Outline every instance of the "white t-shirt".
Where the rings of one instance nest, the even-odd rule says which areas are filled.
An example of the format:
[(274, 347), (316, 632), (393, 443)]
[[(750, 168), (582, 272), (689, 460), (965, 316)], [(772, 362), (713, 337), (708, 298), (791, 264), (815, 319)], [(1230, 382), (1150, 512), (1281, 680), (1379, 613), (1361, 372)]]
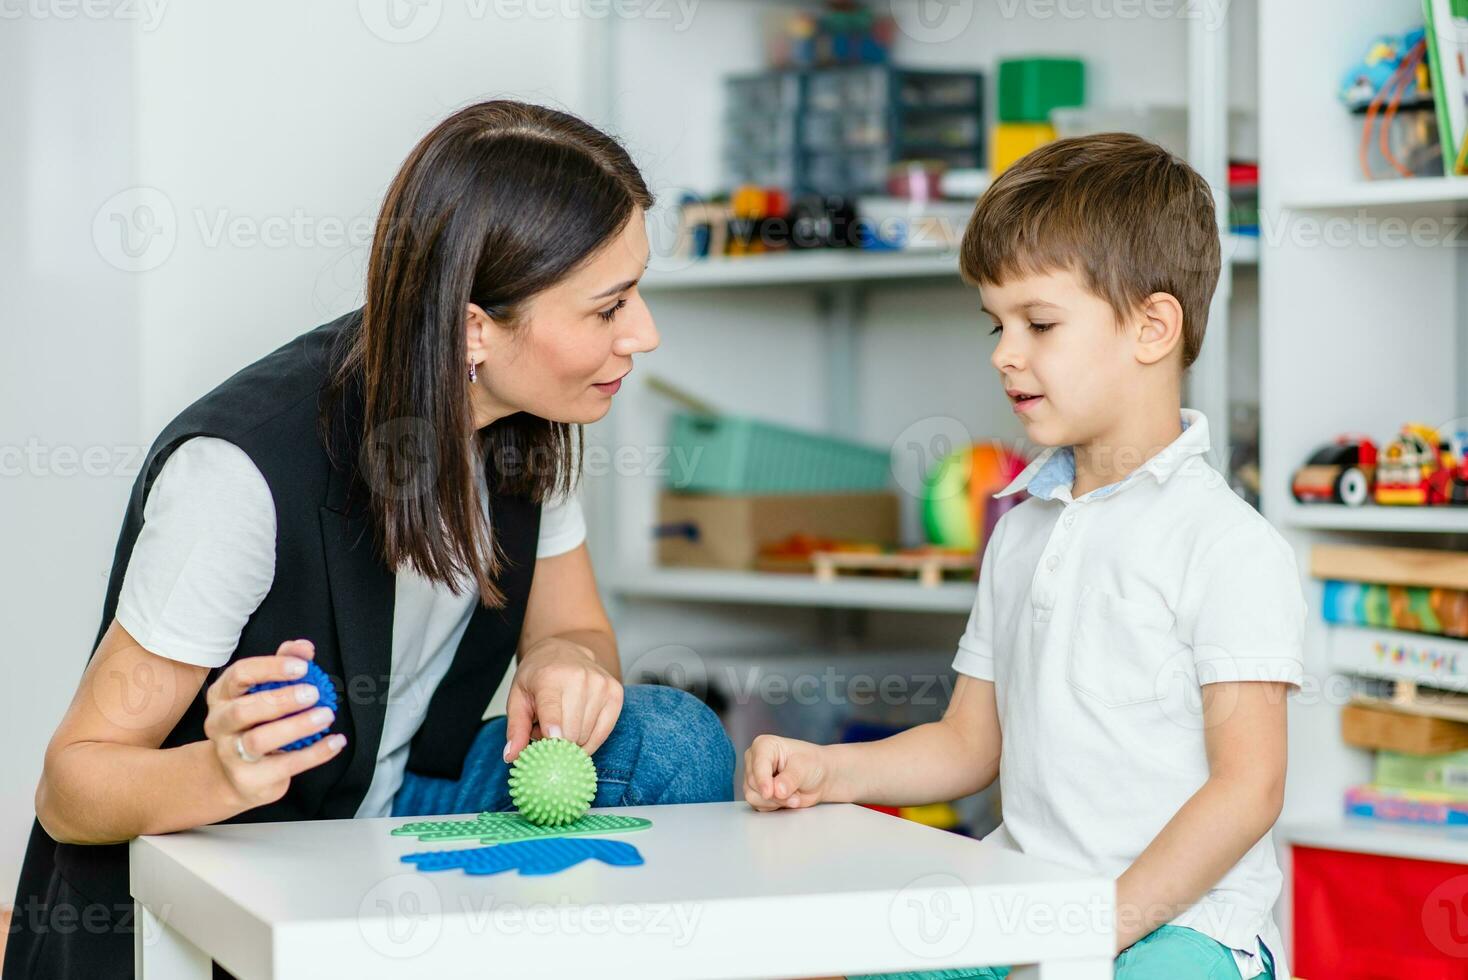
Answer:
[[(1068, 449), (1045, 451), (1001, 495), (1027, 489), (1032, 497), (1002, 516), (984, 552), (975, 605), (952, 666), (959, 672), (994, 682), (1002, 737), (1000, 772), (1003, 823), (992, 837), (998, 843), (1056, 863), (1116, 876), (1125, 871), (1209, 776), (1199, 688), (1208, 683), (1257, 680), (1301, 684), (1305, 604), (1293, 551), (1272, 526), (1236, 495), (1204, 456), (1210, 442), (1202, 414), (1184, 409), (1184, 433), (1122, 481), (1073, 499), (1074, 458)], [(1243, 978), (1263, 972), (1258, 937), (1268, 945), (1280, 976), (1285, 976), (1282, 943), (1271, 913), (1283, 883), (1270, 835), (1264, 837), (1196, 904), (1172, 921), (1208, 935), (1233, 950)]]
[[(276, 519), (274, 503), (264, 477), (244, 451), (225, 439), (193, 436), (175, 449), (156, 477), (145, 504), (144, 522), (124, 577), (116, 613), (117, 620), (145, 649), (160, 656), (212, 669), (227, 663), (237, 648), (242, 629), (270, 589), (274, 578)], [(404, 567), (396, 572), (389, 696), (373, 779), (356, 816), (387, 816), (402, 780), (410, 743), (424, 719), (430, 698), (446, 673), (479, 596), (471, 587), (458, 595)], [(571, 551), (585, 540), (586, 528), (579, 501), (573, 496), (543, 506), (536, 558), (544, 558)], [(485, 691), (486, 706), (494, 692)]]

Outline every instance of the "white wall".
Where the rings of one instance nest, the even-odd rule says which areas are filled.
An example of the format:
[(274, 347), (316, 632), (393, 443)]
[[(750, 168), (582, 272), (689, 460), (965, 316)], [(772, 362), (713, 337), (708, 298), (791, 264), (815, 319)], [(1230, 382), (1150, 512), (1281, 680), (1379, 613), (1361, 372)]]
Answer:
[[(523, 17), (495, 20), (492, 4), (395, 4), (390, 0), (312, 5), (266, 0), (249, 4), (182, 2), (119, 16), (62, 19), (60, 5), (11, 5), (0, 38), (0, 212), (0, 298), (5, 342), (0, 366), (0, 489), (6, 559), (0, 567), (5, 643), (0, 699), (8, 761), (0, 780), (0, 904), (13, 895), (44, 745), (69, 700), (95, 634), (121, 513), (138, 461), (128, 448), (145, 447), (174, 414), (238, 368), (297, 334), (357, 305), (366, 240), (348, 238), (352, 224), (369, 229), (383, 189), (415, 140), (452, 109), (486, 97), (515, 96), (596, 116), (594, 21)], [(66, 475), (66, 456), (25, 450), (32, 440), (40, 449), (101, 447), (107, 476)], [(410, 18), (389, 22), (391, 9)]]

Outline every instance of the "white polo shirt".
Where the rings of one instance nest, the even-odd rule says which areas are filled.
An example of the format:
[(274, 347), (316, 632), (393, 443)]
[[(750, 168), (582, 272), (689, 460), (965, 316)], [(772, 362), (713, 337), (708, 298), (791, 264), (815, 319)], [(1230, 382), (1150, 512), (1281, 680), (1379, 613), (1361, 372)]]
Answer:
[[(1261, 680), (1300, 686), (1305, 605), (1293, 550), (1271, 525), (1233, 492), (1204, 456), (1210, 446), (1206, 418), (1186, 408), (1180, 437), (1119, 482), (1073, 499), (1074, 457), (1069, 447), (1046, 449), (997, 497), (1027, 489), (1031, 497), (1002, 516), (984, 551), (976, 601), (953, 665), (958, 672), (994, 682), (1002, 736), (1000, 771), (1003, 823), (990, 838), (1035, 857), (1116, 876), (1125, 871), (1209, 776), (1201, 709), (1201, 684)], [(1245, 979), (1263, 971), (1257, 940), (1262, 937), (1283, 973), (1283, 945), (1271, 914), (1283, 880), (1267, 834), (1195, 905), (1173, 920), (1231, 947)]]

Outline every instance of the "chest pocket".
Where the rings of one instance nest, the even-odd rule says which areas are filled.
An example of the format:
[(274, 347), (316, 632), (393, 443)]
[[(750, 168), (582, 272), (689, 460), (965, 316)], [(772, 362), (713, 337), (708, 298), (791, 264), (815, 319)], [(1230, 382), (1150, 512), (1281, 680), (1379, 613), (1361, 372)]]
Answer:
[(1091, 586), (1083, 586), (1077, 605), (1072, 636), (1067, 655), (1067, 679), (1071, 686), (1111, 708), (1159, 700), (1167, 695), (1162, 673), (1166, 662), (1179, 645), (1172, 635), (1173, 615), (1161, 604), (1127, 599)]

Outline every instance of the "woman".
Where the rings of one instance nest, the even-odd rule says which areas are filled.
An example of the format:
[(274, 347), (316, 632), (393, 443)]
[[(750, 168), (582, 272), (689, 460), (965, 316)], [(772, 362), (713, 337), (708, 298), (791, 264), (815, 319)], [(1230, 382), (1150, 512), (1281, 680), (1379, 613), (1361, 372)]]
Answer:
[[(472, 106), (449, 117), (416, 146), (390, 187), (375, 232), (363, 308), (306, 333), (238, 373), (184, 411), (155, 441), (131, 494), (109, 582), (98, 641), (74, 700), (48, 746), (4, 969), (6, 980), (132, 977), (133, 923), (125, 840), (215, 823), (438, 814), (508, 809), (506, 766), (535, 736), (564, 736), (591, 752), (598, 772), (597, 806), (732, 799), (733, 750), (715, 715), (696, 699), (672, 688), (620, 685), (616, 642), (597, 594), (574, 488), (582, 425), (602, 417), (636, 354), (655, 349), (658, 334), (636, 287), (649, 255), (643, 217), (652, 197), (618, 143), (571, 115), (501, 100)], [(299, 680), (313, 659), (337, 683), (338, 714), (319, 706), (308, 683), (249, 693), (260, 682)], [(518, 662), (505, 716), (480, 722), (512, 659)], [(329, 735), (293, 752), (281, 747), (329, 729)]]

